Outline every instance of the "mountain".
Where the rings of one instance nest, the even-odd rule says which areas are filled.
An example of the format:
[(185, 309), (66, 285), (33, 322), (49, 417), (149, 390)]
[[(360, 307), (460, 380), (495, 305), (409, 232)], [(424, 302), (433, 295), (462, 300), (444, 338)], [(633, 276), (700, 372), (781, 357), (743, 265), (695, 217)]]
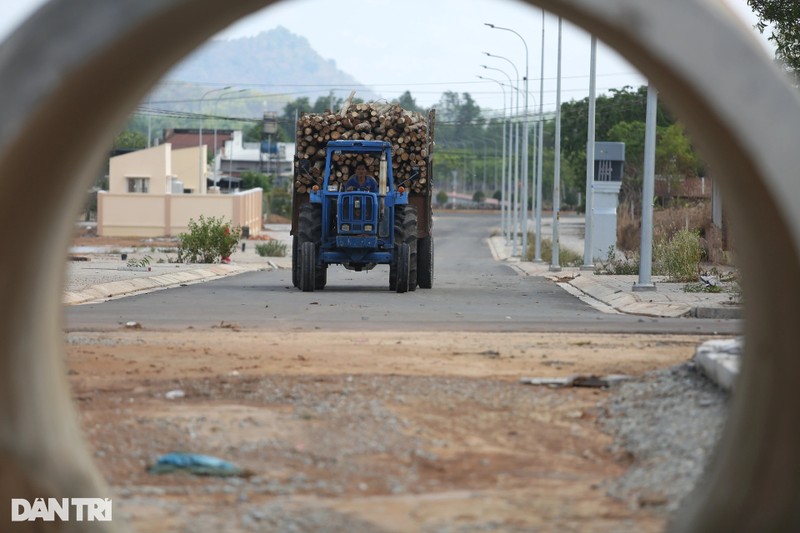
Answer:
[[(171, 81), (203, 86), (232, 86), (236, 89), (247, 88), (266, 95), (285, 95), (284, 101), (306, 96), (313, 102), (320, 96), (327, 96), (331, 89), (336, 89), (336, 97), (347, 97), (350, 90), (356, 90), (359, 97), (367, 100), (377, 97), (370, 89), (362, 85), (350, 75), (338, 69), (334, 60), (322, 58), (310, 45), (307, 39), (292, 33), (284, 27), (279, 26), (255, 36), (228, 40), (212, 40), (205, 44), (170, 72), (166, 78)], [(282, 108), (272, 110), (280, 112)]]

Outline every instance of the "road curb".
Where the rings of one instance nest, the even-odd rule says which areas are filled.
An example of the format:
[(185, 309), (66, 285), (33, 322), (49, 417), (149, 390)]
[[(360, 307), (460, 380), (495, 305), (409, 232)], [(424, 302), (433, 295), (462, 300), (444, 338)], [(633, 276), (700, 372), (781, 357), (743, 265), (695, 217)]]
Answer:
[(740, 319), (744, 318), (742, 307), (717, 308), (711, 307), (696, 307), (691, 310), (690, 316), (697, 318), (722, 319)]
[(743, 338), (720, 340), (711, 340), (703, 343), (697, 347), (694, 357), (694, 361), (701, 368), (708, 378), (727, 391), (732, 391), (739, 374), (741, 356), (743, 348)]
[(76, 291), (68, 291), (63, 294), (62, 303), (66, 305), (75, 305), (107, 300), (113, 298), (146, 292), (175, 286), (183, 284), (191, 284), (252, 271), (265, 269), (264, 265), (213, 264), (194, 269), (167, 273), (153, 276), (134, 278), (98, 284)]

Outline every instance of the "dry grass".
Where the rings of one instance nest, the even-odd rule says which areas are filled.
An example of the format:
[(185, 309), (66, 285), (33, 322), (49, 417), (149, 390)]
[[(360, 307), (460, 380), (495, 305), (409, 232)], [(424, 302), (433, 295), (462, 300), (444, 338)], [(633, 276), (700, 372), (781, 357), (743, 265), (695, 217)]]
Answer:
[[(711, 222), (711, 207), (710, 202), (700, 202), (692, 204), (662, 208), (655, 208), (653, 215), (653, 239), (655, 243), (670, 241), (680, 231), (696, 231), (700, 236), (705, 260), (715, 264), (726, 265), (730, 264), (730, 255), (727, 244), (718, 229), (714, 228)], [(641, 237), (640, 214), (637, 207), (635, 214), (629, 203), (622, 203), (618, 209), (617, 224), (617, 248), (621, 251), (639, 251)]]

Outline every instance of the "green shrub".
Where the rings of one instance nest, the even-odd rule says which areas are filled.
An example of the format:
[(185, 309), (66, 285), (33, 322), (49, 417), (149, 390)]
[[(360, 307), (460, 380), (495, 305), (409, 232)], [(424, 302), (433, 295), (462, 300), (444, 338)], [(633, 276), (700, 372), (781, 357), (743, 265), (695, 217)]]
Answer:
[(241, 233), (241, 227), (232, 227), (221, 218), (211, 217), (206, 218), (202, 214), (197, 222), (190, 218), (188, 226), (190, 232), (179, 234), (178, 261), (186, 263), (216, 263), (231, 255), (236, 248), (240, 239)]
[(699, 232), (682, 230), (677, 232), (666, 242), (657, 243), (654, 250), (654, 269), (659, 273), (668, 277), (670, 281), (679, 282), (693, 282), (697, 280), (700, 270), (700, 264), (702, 257), (702, 247)]
[(258, 255), (262, 257), (282, 257), (286, 256), (287, 244), (274, 240), (256, 244), (255, 249)]

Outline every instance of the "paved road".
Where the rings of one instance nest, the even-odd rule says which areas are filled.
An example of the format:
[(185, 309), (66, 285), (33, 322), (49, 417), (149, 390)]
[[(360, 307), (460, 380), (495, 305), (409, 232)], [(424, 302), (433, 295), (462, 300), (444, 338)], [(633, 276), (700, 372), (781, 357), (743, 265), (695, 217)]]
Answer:
[(139, 322), (145, 328), (203, 328), (218, 325), (223, 321), (247, 328), (270, 329), (423, 330), (612, 332), (734, 334), (741, 330), (741, 322), (732, 320), (656, 319), (602, 313), (578, 300), (545, 278), (521, 276), (511, 268), (494, 260), (485, 239), (498, 221), (496, 215), (440, 215), (437, 220), (435, 230), (436, 263), (434, 289), (401, 294), (388, 291), (388, 267), (380, 266), (367, 273), (351, 272), (337, 266), (329, 268), (328, 285), (324, 291), (304, 293), (292, 287), (289, 270), (249, 273), (200, 284), (182, 287), (96, 304), (65, 308), (67, 329), (114, 329), (129, 321)]

